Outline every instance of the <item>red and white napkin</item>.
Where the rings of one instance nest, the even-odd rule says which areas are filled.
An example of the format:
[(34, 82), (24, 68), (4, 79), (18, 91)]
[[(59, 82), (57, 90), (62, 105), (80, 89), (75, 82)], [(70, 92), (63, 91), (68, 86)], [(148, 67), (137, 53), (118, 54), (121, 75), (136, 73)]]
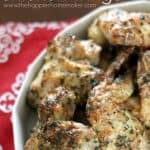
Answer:
[(33, 61), (38, 54), (46, 47), (48, 41), (54, 37), (58, 32), (73, 22), (74, 21), (70, 21), (66, 22), (44, 22), (38, 23), (40, 22), (30, 23), (16, 23), (12, 22), (1, 24), (0, 25), (0, 150), (12, 150), (14, 149), (12, 128), (11, 115), (16, 98), (19, 92), (19, 90), (24, 80), (25, 75), (28, 67)]

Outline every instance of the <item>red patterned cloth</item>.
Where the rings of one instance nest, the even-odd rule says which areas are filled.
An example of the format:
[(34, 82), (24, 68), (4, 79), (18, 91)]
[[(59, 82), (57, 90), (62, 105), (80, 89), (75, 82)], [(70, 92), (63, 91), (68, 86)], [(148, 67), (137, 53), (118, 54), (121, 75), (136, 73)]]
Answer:
[(52, 39), (57, 33), (71, 23), (73, 21), (68, 21), (70, 22), (54, 22), (32, 23), (15, 23), (11, 22), (4, 24), (0, 24), (0, 150), (12, 150), (14, 149), (13, 140), (12, 125), (11, 120), (11, 114), (15, 100), (18, 94), (20, 88), (24, 79), (26, 71), (28, 67), (39, 53), (42, 51), (47, 44), (48, 40)]

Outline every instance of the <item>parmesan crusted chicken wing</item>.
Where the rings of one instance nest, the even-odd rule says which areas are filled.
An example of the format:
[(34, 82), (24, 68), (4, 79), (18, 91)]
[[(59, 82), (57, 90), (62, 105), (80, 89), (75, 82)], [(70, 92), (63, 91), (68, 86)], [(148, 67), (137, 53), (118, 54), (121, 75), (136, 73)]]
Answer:
[[(89, 120), (93, 120), (92, 116), (94, 116), (98, 119), (95, 120), (97, 120), (102, 117), (99, 115), (104, 111), (108, 112), (118, 104), (120, 104), (126, 101), (132, 94), (134, 90), (134, 89), (131, 76), (130, 75), (126, 75), (123, 79), (119, 78), (115, 79), (114, 81), (110, 81), (106, 79), (93, 89), (89, 98), (87, 102), (87, 106), (86, 107), (87, 113), (89, 117)], [(105, 109), (106, 107), (106, 111)], [(98, 113), (95, 113), (96, 112)]]
[(93, 150), (100, 149), (99, 146), (99, 142), (97, 138), (96, 134), (92, 129), (87, 126), (83, 125), (83, 124), (70, 121), (55, 121), (51, 122), (49, 121), (47, 122), (36, 130), (26, 143), (24, 149), (25, 150), (49, 150), (47, 149), (56, 150)]
[[(38, 107), (37, 106), (43, 97), (45, 97), (48, 93), (53, 92), (54, 89), (61, 85), (67, 89), (73, 90), (77, 96), (78, 101), (80, 101), (92, 87), (96, 84), (98, 84), (98, 82), (103, 75), (103, 71), (90, 65), (84, 64), (82, 64), (78, 62), (72, 61), (67, 58), (63, 57), (58, 57), (57, 59), (53, 59), (46, 63), (42, 68), (37, 76), (32, 83), (29, 90), (27, 98), (30, 105), (34, 107)], [(88, 83), (92, 82), (91, 83), (91, 84)]]
[(97, 18), (96, 28), (99, 28), (100, 31), (98, 31), (104, 33), (96, 37), (98, 38), (101, 37), (102, 40), (105, 37), (111, 44), (116, 45), (135, 46), (149, 47), (150, 45), (150, 35), (150, 14), (146, 13), (132, 13), (122, 10), (118, 9), (114, 9), (103, 13)]
[(139, 88), (141, 100), (141, 110), (142, 120), (145, 122), (145, 126), (149, 128), (150, 128), (150, 51), (145, 51), (147, 52), (144, 52), (138, 62), (137, 73), (137, 80)]
[(133, 91), (133, 86), (127, 82), (129, 81), (125, 79), (124, 81), (115, 81), (110, 86), (108, 82), (105, 82), (101, 83), (92, 90), (91, 95), (88, 100), (86, 108), (88, 120), (97, 134), (100, 142), (100, 146), (102, 150), (127, 150), (131, 149), (134, 150), (140, 149), (138, 150), (149, 150), (148, 140), (146, 135), (144, 129), (139, 121), (126, 110), (118, 105), (122, 103), (126, 100), (132, 95)]
[[(48, 49), (48, 53), (45, 59), (45, 62), (37, 76), (34, 80), (31, 85), (27, 96), (27, 100), (30, 105), (35, 108), (36, 108), (39, 103), (48, 93), (53, 92), (57, 87), (61, 85), (65, 88), (75, 90), (76, 96), (77, 94), (77, 99), (83, 99), (80, 95), (86, 96), (86, 95), (85, 91), (89, 90), (89, 86), (88, 82), (93, 81), (94, 84), (96, 82), (95, 81), (98, 76), (98, 74), (102, 74), (102, 71), (99, 69), (94, 67), (93, 65), (98, 65), (100, 56), (101, 47), (88, 40), (82, 40), (84, 41), (77, 40), (73, 37), (61, 37), (48, 44), (49, 45)], [(83, 90), (80, 89), (82, 88)]]
[[(83, 40), (79, 40), (73, 36), (60, 36), (49, 42), (46, 55), (42, 66), (37, 75), (30, 85), (27, 95), (27, 103), (32, 107), (36, 109), (38, 116), (37, 124), (29, 139), (25, 142), (24, 150), (150, 150), (150, 140), (148, 135), (150, 127), (150, 50), (146, 50), (150, 45), (150, 13), (145, 13), (129, 12), (119, 9), (108, 10), (102, 13), (93, 21), (88, 29), (88, 38)], [(101, 44), (105, 50), (102, 51)]]
[(132, 76), (130, 74), (126, 74), (126, 75), (122, 77), (122, 76), (115, 79), (114, 81), (108, 80), (107, 79), (102, 82), (97, 86), (93, 89), (98, 89), (93, 91), (100, 91), (99, 94), (100, 97), (101, 95), (101, 98), (105, 100), (106, 99), (111, 99), (112, 102), (113, 100), (113, 102), (118, 104), (122, 103), (128, 99), (132, 94), (134, 90), (134, 86), (132, 80)]
[(101, 46), (100, 46), (96, 44), (91, 40), (78, 40), (73, 36), (63, 36), (58, 38), (55, 40), (49, 43), (48, 52), (48, 56), (47, 54), (46, 60), (50, 60), (53, 56), (53, 58), (57, 58), (59, 56), (64, 56), (70, 59), (71, 60), (75, 61), (79, 61), (81, 63), (94, 65), (98, 65), (100, 58), (100, 54), (102, 49)]
[(75, 111), (76, 105), (76, 97), (73, 91), (71, 91), (67, 90), (62, 87), (58, 87), (54, 92), (55, 93), (48, 94), (41, 102), (38, 107), (38, 114), (39, 120), (43, 122), (43, 121), (52, 120), (71, 120), (73, 117)]

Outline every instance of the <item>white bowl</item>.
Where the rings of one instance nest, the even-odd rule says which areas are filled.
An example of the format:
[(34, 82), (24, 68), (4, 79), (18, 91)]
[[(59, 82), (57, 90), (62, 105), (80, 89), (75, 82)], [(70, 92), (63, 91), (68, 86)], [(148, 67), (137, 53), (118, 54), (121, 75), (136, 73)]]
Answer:
[[(26, 94), (29, 86), (31, 82), (40, 68), (43, 62), (44, 57), (46, 53), (46, 50), (43, 50), (43, 51), (37, 58), (30, 67), (27, 72), (25, 80), (15, 104), (13, 111), (12, 120), (13, 124), (13, 128), (14, 140), (15, 150), (23, 150), (23, 147), (26, 140), (29, 136), (30, 132), (35, 124), (37, 119), (36, 118), (35, 114), (26, 106)], [(130, 11), (146, 12), (150, 12), (150, 1), (148, 0), (145, 0), (141, 1), (137, 1), (122, 3), (104, 6), (102, 8), (102, 6), (93, 11), (87, 15), (80, 19), (75, 23), (64, 30), (58, 34), (55, 38), (63, 34), (74, 34), (79, 38), (84, 38), (86, 34), (87, 30), (87, 28), (94, 18), (104, 11), (108, 9), (117, 8), (121, 8)]]

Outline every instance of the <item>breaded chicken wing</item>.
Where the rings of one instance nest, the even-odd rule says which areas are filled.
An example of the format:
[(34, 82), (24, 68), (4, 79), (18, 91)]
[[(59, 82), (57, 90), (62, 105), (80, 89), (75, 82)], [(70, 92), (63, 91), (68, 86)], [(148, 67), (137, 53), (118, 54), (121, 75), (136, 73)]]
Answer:
[(88, 90), (82, 88), (81, 91), (81, 87), (85, 86), (84, 87), (89, 89), (88, 82), (93, 81), (95, 81), (96, 75), (98, 78), (98, 74), (101, 74), (102, 72), (101, 70), (92, 66), (93, 65), (97, 65), (99, 62), (101, 47), (95, 44), (91, 41), (80, 41), (73, 38), (75, 37), (61, 37), (49, 44), (48, 51), (48, 53), (45, 59), (45, 63), (42, 67), (36, 78), (35, 78), (30, 87), (27, 98), (28, 103), (33, 107), (36, 108), (40, 101), (44, 97), (49, 93), (52, 92), (60, 85), (67, 89), (75, 89), (75, 92), (77, 96), (77, 99), (81, 99), (80, 93), (82, 92), (83, 96), (86, 96), (86, 93), (83, 92)]
[[(91, 94), (87, 102), (86, 109), (87, 113), (89, 117), (90, 123), (92, 120), (92, 122), (94, 121), (93, 116), (95, 119), (95, 121), (98, 121), (103, 113), (103, 112), (107, 112), (106, 113), (112, 110), (113, 108), (119, 106), (116, 104), (120, 104), (124, 102), (132, 95), (133, 91), (133, 84), (130, 75), (127, 75), (122, 79), (119, 78), (113, 81), (109, 81), (105, 80), (102, 82), (92, 90)], [(93, 122), (92, 124), (94, 124)]]
[(119, 104), (122, 103), (128, 99), (132, 94), (134, 90), (134, 86), (132, 80), (132, 76), (130, 74), (127, 74), (123, 77), (119, 77), (114, 80), (115, 81), (108, 80), (107, 82), (107, 79), (102, 82), (97, 86), (95, 87), (93, 91), (97, 92), (98, 90), (99, 92), (99, 96), (104, 100), (105, 100), (109, 99), (115, 103)]
[(105, 81), (96, 87), (92, 90), (91, 95), (88, 100), (86, 108), (88, 120), (97, 134), (100, 142), (100, 146), (102, 150), (128, 150), (130, 149), (135, 150), (139, 149), (140, 150), (149, 150), (148, 140), (146, 135), (144, 129), (138, 120), (133, 116), (125, 109), (118, 105), (122, 103), (126, 100), (132, 95), (133, 91), (133, 87), (129, 84), (127, 79), (127, 81), (121, 81), (116, 82), (111, 85)]
[[(99, 29), (103, 34), (100, 35), (102, 36), (101, 39), (103, 39), (105, 37), (109, 42), (110, 43), (114, 45), (136, 46), (149, 47), (150, 45), (150, 14), (146, 13), (130, 13), (126, 11), (118, 9), (114, 9), (103, 13), (97, 18), (96, 28), (100, 27), (99, 28)], [(99, 38), (99, 37), (100, 36), (96, 37)]]
[(56, 40), (49, 42), (48, 50), (48, 54), (46, 58), (46, 60), (49, 60), (53, 58), (57, 58), (59, 56), (66, 56), (64, 57), (71, 59), (69, 60), (77, 61), (84, 64), (98, 65), (100, 58), (100, 54), (102, 49), (101, 46), (100, 46), (96, 44), (91, 40), (78, 40), (73, 36), (64, 36), (57, 38), (57, 40)]
[(38, 107), (38, 116), (40, 121), (43, 122), (47, 121), (48, 119), (51, 120), (71, 120), (73, 117), (75, 111), (76, 105), (76, 97), (73, 91), (71, 91), (67, 90), (62, 87), (59, 87), (55, 89), (54, 93), (48, 94), (40, 103)]
[(138, 62), (137, 71), (137, 80), (139, 88), (141, 100), (141, 113), (143, 121), (145, 122), (145, 126), (149, 128), (150, 128), (150, 51), (145, 51), (147, 52), (144, 52)]
[(78, 123), (71, 121), (54, 121), (52, 122), (48, 121), (35, 131), (28, 141), (27, 141), (25, 145), (24, 150), (49, 150), (47, 149), (56, 150), (93, 150), (100, 149), (99, 146), (99, 142), (97, 138), (96, 133), (90, 128), (80, 123)]
[[(27, 101), (30, 106), (37, 109), (38, 117), (38, 123), (30, 137), (25, 144), (24, 150), (150, 150), (150, 142), (148, 138), (147, 129), (150, 128), (150, 51), (145, 51), (145, 47), (150, 47), (150, 14), (146, 13), (132, 13), (119, 9), (113, 9), (100, 14), (93, 22), (88, 31), (88, 36), (91, 40), (79, 40), (72, 36), (67, 36), (59, 37), (49, 43), (44, 63), (37, 75), (30, 85), (27, 95)], [(107, 49), (101, 53), (102, 49), (101, 44)], [(130, 72), (125, 67), (131, 65)], [(140, 58), (137, 52), (137, 49), (141, 54)], [(104, 71), (100, 69), (102, 65)], [(101, 60), (100, 55), (104, 56)], [(135, 72), (137, 66), (137, 74)], [(135, 78), (134, 72), (137, 76)], [(138, 65), (136, 65), (138, 59)]]
[[(86, 95), (87, 91), (91, 89), (100, 79), (103, 75), (103, 71), (90, 65), (85, 64), (81, 64), (78, 62), (72, 61), (64, 57), (60, 57), (56, 59), (53, 59), (45, 64), (40, 71), (37, 76), (33, 81), (30, 86), (30, 87), (27, 98), (28, 102), (31, 106), (36, 107), (42, 98), (46, 96), (48, 93), (53, 92), (54, 89), (61, 85), (62, 86), (67, 89), (74, 90), (77, 96), (78, 101), (79, 101), (84, 98), (82, 97)], [(91, 84), (88, 83), (92, 82), (91, 83)]]

